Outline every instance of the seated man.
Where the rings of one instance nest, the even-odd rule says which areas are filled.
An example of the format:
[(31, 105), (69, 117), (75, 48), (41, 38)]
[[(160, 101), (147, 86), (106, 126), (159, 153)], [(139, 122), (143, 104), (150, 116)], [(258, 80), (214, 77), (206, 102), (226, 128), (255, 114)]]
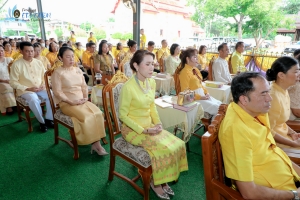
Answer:
[(299, 182), (300, 168), (290, 160), (288, 156), (277, 146), (271, 133), (269, 119), (267, 114), (271, 104), (270, 87), (267, 81), (258, 72), (244, 72), (237, 76), (233, 79), (231, 89), (234, 102), (229, 105), (227, 110), (226, 115), (221, 124), (219, 132), (219, 138), (222, 149), (224, 163), (226, 176), (231, 179), (241, 194), (245, 199), (299, 199), (300, 190), (295, 186), (295, 182)]
[[(153, 41), (149, 41), (148, 44), (147, 50), (152, 53), (153, 53), (155, 47), (155, 43)], [(154, 68), (154, 72), (159, 73), (160, 73), (159, 66), (159, 64), (156, 58), (156, 55), (153, 62)]]
[(96, 48), (96, 47), (95, 43), (91, 42), (90, 42), (86, 44), (86, 51), (83, 52), (82, 57), (82, 61), (83, 67), (87, 69), (87, 71), (88, 75), (92, 75), (91, 69), (92, 71), (92, 65), (91, 60), (90, 58), (94, 55)]
[[(17, 60), (13, 63), (11, 67), (10, 78), (10, 84), (13, 88), (17, 90), (17, 95), (25, 99), (28, 103), (31, 110), (34, 114), (37, 119), (40, 123), (40, 129), (42, 132), (46, 132), (48, 127), (53, 129), (53, 117), (50, 102), (47, 93), (45, 89), (44, 81), (44, 77), (45, 69), (41, 61), (34, 58), (33, 59), (34, 51), (33, 45), (29, 42), (20, 42), (20, 50), (23, 55), (23, 57)], [(41, 96), (46, 102), (47, 111), (44, 121), (42, 110), (40, 104), (41, 102), (37, 96)]]
[(228, 62), (225, 60), (229, 53), (229, 49), (226, 43), (222, 43), (222, 44), (218, 46), (219, 57), (214, 61), (212, 68), (213, 79), (214, 81), (223, 82), (229, 84), (231, 83), (232, 79), (229, 71)]
[(244, 63), (244, 56), (242, 54), (244, 51), (244, 42), (237, 42), (235, 47), (235, 51), (232, 55), (231, 59), (231, 63), (233, 74), (237, 74), (238, 73), (247, 71), (247, 70)]

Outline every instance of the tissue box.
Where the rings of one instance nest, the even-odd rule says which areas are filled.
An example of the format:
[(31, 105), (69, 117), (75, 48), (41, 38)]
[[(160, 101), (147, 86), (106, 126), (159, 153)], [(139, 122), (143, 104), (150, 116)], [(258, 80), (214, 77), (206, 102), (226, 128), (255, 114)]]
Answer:
[(211, 81), (207, 81), (205, 82), (206, 86), (206, 87), (219, 88), (223, 87), (224, 83), (222, 82), (215, 82)]
[(166, 78), (166, 74), (160, 73), (159, 72), (156, 76), (156, 77), (161, 78)]

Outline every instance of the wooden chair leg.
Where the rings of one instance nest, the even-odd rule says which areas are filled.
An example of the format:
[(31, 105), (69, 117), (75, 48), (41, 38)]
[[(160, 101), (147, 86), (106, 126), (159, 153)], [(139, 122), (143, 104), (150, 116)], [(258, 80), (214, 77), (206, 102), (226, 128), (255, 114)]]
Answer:
[(55, 144), (58, 144), (59, 141), (58, 136), (59, 138), (59, 134), (58, 130), (59, 132), (58, 128), (58, 124), (56, 120), (54, 120), (54, 138), (55, 136), (54, 140), (55, 138)]
[(104, 145), (105, 143), (105, 145), (108, 144), (107, 139), (106, 141), (106, 137), (102, 138), (101, 139)]
[(151, 174), (149, 172), (145, 172), (140, 170), (138, 170), (140, 175), (141, 175), (143, 182), (144, 196), (144, 200), (149, 200), (149, 192), (150, 188)]
[(74, 130), (69, 129), (69, 132), (71, 136), (73, 145), (74, 155), (73, 157), (76, 161), (79, 157), (78, 146), (74, 131)]
[(17, 109), (18, 117), (18, 121), (21, 122), (22, 120), (21, 113), (21, 109), (19, 104), (17, 102)]
[(111, 150), (110, 157), (110, 162), (109, 171), (109, 175), (108, 180), (111, 181), (112, 181), (114, 176), (113, 172), (115, 168), (115, 161), (116, 157)]
[(33, 130), (33, 129), (30, 116), (30, 110), (26, 109), (25, 110), (25, 114), (28, 125), (28, 132), (32, 132)]

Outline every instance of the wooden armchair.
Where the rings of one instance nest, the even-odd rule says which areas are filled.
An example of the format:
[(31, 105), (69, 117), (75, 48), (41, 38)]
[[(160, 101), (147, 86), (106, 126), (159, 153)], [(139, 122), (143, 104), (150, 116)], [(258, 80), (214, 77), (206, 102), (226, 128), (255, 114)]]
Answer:
[(219, 127), (225, 115), (227, 109), (227, 105), (224, 104), (220, 105), (218, 114), (209, 126), (207, 131), (202, 137), (202, 151), (203, 159), (204, 171), (206, 190), (206, 200), (242, 200), (243, 198), (239, 192), (234, 190), (230, 187), (225, 184), (225, 178), (226, 180), (223, 164), (222, 152), (218, 138)]
[(215, 61), (215, 57), (213, 56), (210, 61), (208, 69), (208, 79), (209, 81), (213, 81), (213, 70), (212, 70), (214, 59)]
[[(53, 99), (51, 89), (50, 91), (50, 86), (48, 77), (51, 77), (53, 70), (49, 70), (45, 73), (44, 77), (46, 88), (46, 89), (50, 102), (53, 115), (54, 128), (55, 144), (58, 144), (59, 140), (63, 141), (69, 145), (74, 151), (73, 157), (76, 161), (79, 157), (78, 146), (77, 141), (75, 136), (74, 127), (71, 117), (67, 116), (68, 115), (63, 114), (58, 105), (55, 104)], [(59, 136), (58, 123), (64, 126), (69, 129), (68, 130), (70, 134), (71, 140), (63, 138)], [(105, 138), (102, 138), (103, 143), (106, 144), (106, 142)]]
[(90, 57), (91, 69), (91, 75), (92, 73), (91, 77), (92, 81), (92, 86), (96, 85), (95, 82), (96, 82), (95, 78), (94, 63), (94, 56), (92, 56)]
[[(32, 123), (32, 119), (35, 119), (35, 117), (30, 117), (30, 113), (31, 109), (29, 107), (28, 103), (25, 99), (20, 96), (17, 95), (16, 89), (14, 89), (14, 94), (16, 101), (18, 117), (18, 121), (21, 122), (22, 120), (26, 120), (28, 124), (28, 132), (32, 132), (33, 130)], [(42, 109), (43, 113), (44, 114), (45, 114), (45, 110), (44, 107), (46, 106), (45, 101), (42, 97), (38, 96), (41, 102), (40, 105)], [(8, 71), (10, 74), (10, 70), (12, 63), (13, 65), (13, 61), (9, 63), (8, 67)], [(23, 109), (24, 113), (25, 116), (22, 115), (22, 111)]]
[[(181, 92), (181, 90), (180, 82), (179, 75), (180, 64), (175, 71), (174, 76), (173, 74), (175, 83), (176, 96), (177, 95)], [(211, 122), (211, 117), (213, 116), (211, 116), (207, 113), (205, 113), (204, 118), (201, 119), (202, 122), (205, 127), (205, 130), (208, 130), (208, 126), (209, 126)], [(197, 136), (199, 135), (195, 134), (193, 134)]]
[(230, 56), (228, 62), (228, 67), (230, 74), (233, 74), (233, 70), (232, 66), (231, 61), (232, 56)]
[[(149, 155), (145, 149), (141, 147), (135, 146), (129, 143), (122, 137), (120, 127), (121, 129), (121, 123), (118, 117), (119, 107), (119, 98), (122, 87), (128, 78), (119, 70), (113, 78), (104, 88), (102, 93), (104, 108), (105, 116), (112, 116), (107, 118), (110, 140), (110, 162), (109, 175), (108, 180), (112, 182), (114, 175), (126, 181), (130, 184), (140, 193), (144, 196), (144, 200), (149, 200), (150, 179), (152, 174), (151, 160)], [(131, 179), (120, 173), (115, 171), (116, 157), (117, 156), (130, 163), (138, 169), (139, 175)], [(141, 176), (143, 183), (143, 188), (141, 188), (135, 183)], [(105, 98), (107, 93), (109, 94), (109, 98)]]

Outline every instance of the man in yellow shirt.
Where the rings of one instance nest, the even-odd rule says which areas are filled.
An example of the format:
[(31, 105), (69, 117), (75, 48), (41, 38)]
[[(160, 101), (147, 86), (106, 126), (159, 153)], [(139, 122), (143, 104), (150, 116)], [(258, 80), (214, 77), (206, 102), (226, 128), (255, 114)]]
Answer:
[(247, 70), (244, 64), (244, 56), (242, 54), (244, 51), (244, 42), (237, 42), (236, 46), (235, 47), (235, 51), (232, 55), (231, 59), (231, 63), (233, 74), (236, 74), (240, 72), (244, 72), (247, 71)]
[(90, 32), (90, 36), (87, 40), (87, 42), (93, 42), (93, 43), (97, 44), (97, 39), (93, 36), (93, 32)]
[(299, 182), (300, 169), (298, 165), (292, 163), (288, 156), (277, 146), (271, 133), (268, 112), (271, 106), (270, 86), (263, 76), (256, 72), (244, 72), (237, 76), (233, 79), (231, 89), (234, 102), (229, 105), (225, 116), (220, 126), (219, 135), (219, 139), (221, 146), (225, 169), (226, 176), (233, 181), (233, 187), (237, 187), (244, 199), (299, 199), (300, 189), (295, 186), (295, 182)]
[(156, 56), (153, 52), (155, 47), (155, 43), (153, 41), (149, 41), (148, 44), (147, 50), (152, 53), (153, 53), (155, 57), (154, 58), (153, 62), (154, 68), (154, 72), (159, 73), (160, 73), (159, 66), (159, 64), (156, 58)]
[[(31, 110), (34, 114), (37, 119), (40, 123), (40, 129), (42, 132), (46, 132), (48, 127), (53, 129), (53, 117), (51, 107), (47, 93), (45, 89), (44, 78), (45, 69), (41, 61), (33, 58), (34, 54), (34, 50), (33, 45), (29, 42), (20, 42), (20, 50), (23, 55), (23, 57), (17, 60), (13, 63), (11, 67), (10, 78), (10, 84), (13, 88), (17, 90), (17, 95), (22, 97), (22, 98), (26, 99)], [(47, 111), (44, 120), (42, 109), (41, 109), (39, 96), (43, 98), (46, 103)]]
[[(166, 40), (165, 39), (161, 41), (161, 45), (162, 45), (161, 49), (158, 50), (156, 56), (157, 54), (157, 60), (160, 65), (161, 65), (162, 61), (161, 59), (167, 58), (170, 54), (170, 49), (168, 48), (168, 44)], [(159, 66), (162, 67), (164, 66)]]
[(96, 47), (95, 43), (91, 42), (90, 42), (86, 44), (86, 51), (83, 52), (82, 57), (82, 61), (83, 67), (87, 69), (87, 73), (90, 75), (92, 75), (91, 71), (92, 69), (91, 57), (94, 55)]
[(144, 29), (140, 29), (140, 35), (141, 33), (140, 40), (140, 49), (145, 49), (145, 45), (147, 40), (146, 35), (144, 33)]

